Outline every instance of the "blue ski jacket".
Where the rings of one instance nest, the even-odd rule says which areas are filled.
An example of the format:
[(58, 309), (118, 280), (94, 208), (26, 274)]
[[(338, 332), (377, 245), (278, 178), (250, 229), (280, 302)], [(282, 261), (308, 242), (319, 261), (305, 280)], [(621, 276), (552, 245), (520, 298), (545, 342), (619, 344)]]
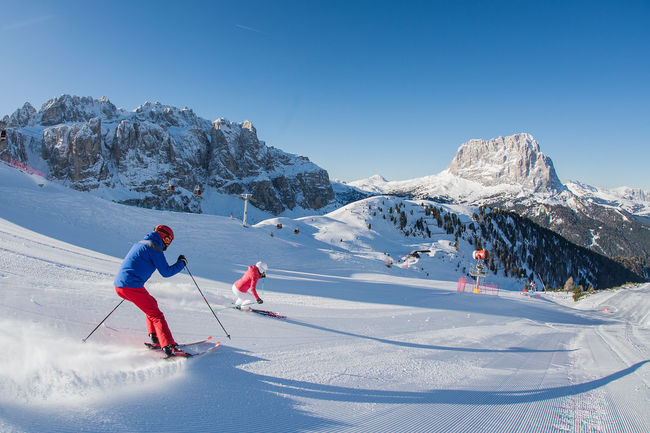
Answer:
[(171, 266), (169, 266), (163, 253), (164, 245), (159, 234), (154, 231), (145, 236), (144, 240), (133, 245), (123, 261), (114, 281), (114, 287), (120, 287), (137, 288), (144, 287), (145, 282), (149, 279), (156, 268), (163, 277), (170, 277), (178, 273), (183, 269), (184, 265), (183, 261), (178, 261)]

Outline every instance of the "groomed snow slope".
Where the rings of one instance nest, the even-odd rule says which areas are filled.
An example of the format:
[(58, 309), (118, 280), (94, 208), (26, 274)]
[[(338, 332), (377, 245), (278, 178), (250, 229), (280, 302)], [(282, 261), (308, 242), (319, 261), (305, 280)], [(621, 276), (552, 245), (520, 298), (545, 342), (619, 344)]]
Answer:
[[(395, 432), (650, 432), (650, 295), (650, 285), (596, 294), (576, 303), (559, 294), (543, 294), (538, 299), (504, 291), (495, 296), (456, 293), (456, 283), (444, 259), (425, 276), (421, 271), (384, 266), (369, 237), (361, 251), (335, 247), (333, 240), (359, 238), (341, 211), (315, 219), (285, 220), (285, 227), (269, 236), (273, 221), (244, 230), (238, 221), (223, 217), (154, 211), (117, 205), (31, 177), (0, 164), (0, 346), (5, 350), (0, 370), (0, 432), (233, 432), (356, 431)], [(197, 359), (166, 361), (142, 346), (145, 336), (143, 314), (130, 303), (123, 303), (84, 345), (81, 341), (119, 301), (112, 286), (113, 277), (129, 247), (160, 222), (175, 228), (176, 239), (166, 254), (170, 262), (180, 253), (187, 255), (190, 269), (214, 309), (231, 306), (230, 287), (247, 266), (262, 258), (271, 266), (263, 288), (264, 307), (289, 316), (283, 321), (227, 309), (217, 313), (233, 340), (225, 336), (186, 272), (165, 280), (156, 273), (147, 286), (162, 308), (178, 341), (190, 341), (212, 335), (224, 344), (217, 351)], [(289, 223), (301, 228), (296, 236)]]

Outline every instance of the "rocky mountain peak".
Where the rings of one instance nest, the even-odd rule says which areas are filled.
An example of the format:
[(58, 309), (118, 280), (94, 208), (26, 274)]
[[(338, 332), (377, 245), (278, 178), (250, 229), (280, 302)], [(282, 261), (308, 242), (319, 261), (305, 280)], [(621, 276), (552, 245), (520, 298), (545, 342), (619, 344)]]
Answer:
[(42, 125), (49, 126), (63, 123), (82, 122), (87, 122), (93, 118), (102, 117), (106, 119), (112, 119), (118, 117), (121, 113), (105, 96), (98, 100), (91, 97), (81, 97), (64, 94), (58, 97), (50, 99), (41, 108), (39, 112), (40, 118), (38, 122)]
[(37, 110), (27, 101), (23, 106), (23, 107), (17, 110), (10, 116), (6, 116), (3, 118), (3, 122), (6, 126), (11, 127), (21, 127), (28, 126), (37, 115)]
[(210, 128), (209, 122), (204, 119), (199, 118), (191, 109), (186, 107), (182, 109), (168, 105), (163, 104), (159, 102), (146, 102), (135, 109), (136, 117), (139, 121), (147, 121), (165, 127)]
[(543, 154), (537, 141), (530, 134), (521, 133), (510, 136), (494, 138), (489, 140), (472, 139), (460, 146), (455, 157), (447, 168), (450, 173), (461, 178), (477, 182), (485, 186), (493, 186), (507, 184), (518, 185), (532, 192), (545, 192), (552, 193), (565, 189), (555, 171), (551, 159)]
[(256, 135), (257, 133), (255, 128), (251, 122), (247, 120), (245, 120), (242, 125), (242, 128), (247, 130)]

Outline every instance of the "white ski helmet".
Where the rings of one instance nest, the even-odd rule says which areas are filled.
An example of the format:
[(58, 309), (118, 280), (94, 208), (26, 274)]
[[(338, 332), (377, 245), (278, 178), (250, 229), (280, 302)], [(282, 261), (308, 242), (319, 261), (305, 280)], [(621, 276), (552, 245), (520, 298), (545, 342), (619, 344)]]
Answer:
[(256, 263), (256, 266), (261, 274), (265, 274), (268, 269), (268, 267), (266, 263), (260, 261)]

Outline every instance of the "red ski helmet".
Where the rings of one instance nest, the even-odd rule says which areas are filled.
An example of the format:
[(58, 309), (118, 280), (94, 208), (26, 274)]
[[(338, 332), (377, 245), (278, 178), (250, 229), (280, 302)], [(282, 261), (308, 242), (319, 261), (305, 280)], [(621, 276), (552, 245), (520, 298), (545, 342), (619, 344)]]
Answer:
[(174, 238), (174, 235), (172, 229), (167, 226), (163, 225), (157, 225), (154, 229), (154, 231), (158, 233), (162, 240), (165, 246), (165, 249), (170, 245)]

